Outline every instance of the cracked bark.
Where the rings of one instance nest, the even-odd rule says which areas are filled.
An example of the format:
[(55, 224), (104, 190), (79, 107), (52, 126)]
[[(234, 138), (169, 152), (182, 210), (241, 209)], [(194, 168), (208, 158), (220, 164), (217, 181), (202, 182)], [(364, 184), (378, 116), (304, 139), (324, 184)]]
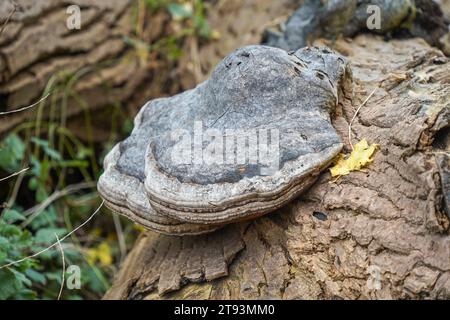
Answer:
[[(334, 118), (334, 124), (349, 152), (348, 125), (357, 108), (376, 87), (375, 94), (361, 110), (352, 127), (353, 142), (362, 138), (381, 145), (373, 164), (363, 172), (355, 172), (332, 183), (328, 172), (323, 173), (317, 183), (305, 194), (287, 206), (263, 218), (236, 226), (232, 237), (219, 230), (207, 241), (202, 237), (185, 238), (167, 237), (148, 232), (141, 237), (122, 267), (105, 299), (260, 299), (264, 298), (287, 299), (355, 299), (450, 298), (450, 251), (449, 218), (446, 212), (449, 196), (448, 128), (450, 123), (450, 61), (438, 50), (430, 47), (421, 39), (383, 41), (377, 37), (364, 35), (351, 40), (338, 40), (334, 47), (349, 58), (352, 64), (354, 81), (353, 93), (348, 93), (340, 103)], [(186, 277), (186, 259), (179, 257), (185, 252), (186, 241), (190, 243), (189, 257), (204, 257), (197, 266), (197, 276)], [(205, 269), (206, 260), (222, 266), (224, 261), (230, 263), (225, 277), (216, 270), (221, 268)], [(221, 247), (225, 248), (234, 259), (224, 259), (225, 254), (216, 257)], [(204, 276), (208, 270), (215, 270), (209, 278)]]
[[(150, 51), (147, 63), (143, 64), (136, 49), (122, 41), (124, 37), (134, 37), (134, 12), (137, 0), (114, 0), (110, 1), (94, 0), (14, 0), (20, 7), (11, 17), (0, 37), (0, 111), (14, 110), (31, 104), (39, 100), (47, 83), (52, 76), (61, 73), (71, 74), (79, 71), (82, 75), (73, 89), (87, 104), (89, 110), (101, 110), (121, 103), (132, 115), (137, 112), (136, 108), (150, 99), (173, 94), (192, 87), (206, 78), (208, 71), (227, 54), (238, 46), (259, 42), (263, 29), (278, 21), (272, 20), (274, 16), (286, 16), (299, 4), (290, 0), (271, 1), (267, 0), (251, 0), (243, 2), (239, 0), (220, 0), (209, 10), (208, 18), (212, 28), (221, 34), (220, 42), (199, 46), (196, 37), (188, 37), (182, 44), (184, 55), (176, 62), (167, 61), (166, 56)], [(146, 43), (154, 43), (168, 35), (172, 35), (175, 28), (168, 13), (160, 12), (145, 17), (142, 39)], [(75, 116), (84, 110), (79, 102), (69, 95), (67, 105), (67, 117), (73, 116), (67, 126), (79, 137), (85, 140), (91, 139), (82, 128), (84, 119)], [(71, 31), (66, 28), (67, 13), (65, 9), (74, 3), (81, 6), (82, 29)], [(32, 110), (8, 116), (8, 121), (0, 122), (0, 136), (34, 115)], [(97, 124), (94, 139), (102, 142), (107, 136), (109, 121), (105, 121), (104, 113), (92, 113)], [(11, 0), (0, 1), (0, 29), (13, 10)], [(44, 109), (44, 118), (48, 115)]]
[[(111, 1), (93, 0), (62, 1), (58, 0), (15, 0), (18, 8), (11, 17), (0, 37), (0, 111), (9, 111), (30, 105), (40, 99), (46, 86), (51, 78), (60, 75), (59, 87), (51, 93), (62, 99), (63, 95), (68, 95), (66, 116), (76, 115), (86, 108), (93, 110), (114, 106), (120, 103), (126, 105), (141, 105), (150, 97), (160, 96), (167, 87), (166, 83), (171, 76), (159, 70), (167, 68), (167, 63), (157, 58), (155, 52), (149, 53), (149, 61), (143, 62), (135, 48), (126, 44), (123, 37), (133, 37), (135, 22), (132, 14), (138, 1), (130, 0), (115, 0)], [(162, 27), (169, 18), (167, 14), (161, 13), (146, 20), (142, 36), (148, 44), (166, 35)], [(0, 136), (30, 117), (35, 109), (9, 116), (8, 121), (0, 122)], [(66, 11), (67, 7), (75, 4), (81, 7), (81, 30), (70, 30), (65, 26), (69, 16)], [(14, 8), (10, 0), (5, 0), (0, 2), (0, 26), (4, 25)], [(67, 86), (70, 74), (80, 76), (71, 89)], [(71, 93), (76, 92), (79, 97), (87, 103), (84, 107)]]

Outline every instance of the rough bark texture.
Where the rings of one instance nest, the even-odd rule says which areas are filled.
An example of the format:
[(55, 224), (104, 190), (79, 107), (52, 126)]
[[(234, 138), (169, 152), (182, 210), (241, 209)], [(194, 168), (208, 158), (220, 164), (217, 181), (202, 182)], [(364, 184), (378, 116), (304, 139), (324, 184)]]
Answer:
[[(244, 247), (242, 236), (243, 230), (237, 225), (230, 225), (219, 232), (206, 235), (181, 237), (167, 236), (149, 232), (142, 235), (128, 259), (133, 259), (134, 263), (130, 269), (125, 265), (121, 272), (121, 281), (116, 283), (107, 295), (108, 299), (142, 299), (145, 295), (154, 291), (161, 295), (178, 289), (188, 283), (202, 282), (222, 277), (228, 275), (228, 266), (234, 258)], [(151, 250), (146, 250), (151, 242)]]
[[(52, 90), (52, 96), (68, 95), (67, 108), (67, 116), (81, 112), (83, 106), (68, 93), (75, 92), (86, 102), (86, 106), (92, 110), (133, 100), (133, 105), (139, 105), (152, 96), (159, 96), (170, 74), (157, 72), (161, 68), (167, 68), (164, 64), (157, 63), (154, 53), (150, 53), (151, 64), (141, 59), (135, 48), (124, 41), (124, 37), (130, 37), (136, 25), (134, 14), (138, 2), (134, 0), (77, 0), (73, 1), (49, 0), (2, 0), (0, 4), (0, 28), (5, 26), (0, 38), (0, 111), (19, 109), (38, 101), (50, 79), (58, 79), (60, 84), (65, 83), (67, 88)], [(158, 15), (146, 20), (142, 36), (148, 44), (163, 35), (168, 16)], [(75, 4), (81, 6), (81, 30), (69, 30), (65, 24), (70, 15), (65, 12), (69, 6)], [(34, 111), (28, 111), (9, 116), (8, 121), (0, 122), (0, 135), (28, 118)], [(64, 78), (75, 74), (80, 78), (69, 91)]]
[[(168, 35), (173, 34), (177, 29), (169, 15), (163, 11), (151, 15), (147, 12), (142, 18), (142, 24), (136, 23), (135, 11), (140, 2), (136, 0), (116, 0), (112, 1), (94, 0), (0, 0), (0, 29), (6, 25), (0, 37), (0, 111), (13, 110), (32, 104), (42, 97), (44, 89), (51, 77), (60, 74), (78, 73), (80, 77), (73, 89), (86, 103), (87, 108), (98, 110), (122, 103), (133, 115), (144, 102), (152, 98), (173, 94), (193, 87), (206, 78), (209, 72), (225, 55), (241, 45), (259, 43), (263, 30), (286, 19), (289, 13), (302, 1), (292, 0), (273, 1), (269, 0), (223, 0), (208, 2), (208, 18), (212, 29), (219, 32), (221, 40), (201, 45), (196, 36), (188, 37), (183, 44), (183, 55), (178, 62), (170, 62), (157, 52), (149, 52), (147, 61), (143, 61), (138, 48), (125, 44), (124, 37), (133, 37), (134, 28), (141, 29), (141, 40), (149, 45)], [(66, 26), (68, 5), (80, 4), (82, 15), (81, 30), (68, 30)], [(8, 116), (8, 121), (0, 122), (0, 136), (34, 114), (30, 111)], [(97, 124), (94, 137), (95, 141), (103, 141), (108, 135), (107, 123), (102, 122), (102, 114), (93, 114)], [(87, 138), (85, 130), (80, 130), (84, 120), (76, 117), (67, 124), (80, 138)], [(82, 109), (81, 105), (69, 96), (66, 116), (78, 114)], [(18, 4), (15, 11), (13, 3)]]
[[(349, 151), (348, 125), (358, 107), (374, 89), (376, 93), (361, 110), (352, 126), (352, 142), (365, 138), (382, 146), (373, 163), (365, 172), (355, 172), (332, 183), (329, 173), (322, 174), (318, 182), (305, 194), (282, 209), (268, 216), (239, 226), (245, 247), (230, 264), (228, 276), (208, 282), (202, 276), (195, 285), (180, 280), (177, 285), (169, 286), (167, 279), (183, 277), (185, 266), (182, 258), (171, 265), (169, 278), (160, 263), (167, 263), (176, 250), (167, 249), (168, 245), (180, 247), (185, 241), (199, 242), (201, 238), (174, 238), (148, 233), (141, 237), (119, 273), (113, 286), (105, 298), (136, 298), (159, 299), (181, 298), (204, 299), (250, 299), (271, 298), (284, 299), (343, 298), (347, 299), (450, 298), (450, 247), (449, 224), (444, 198), (448, 198), (448, 165), (450, 109), (448, 98), (450, 94), (450, 62), (440, 51), (430, 47), (421, 39), (385, 41), (377, 37), (360, 36), (353, 40), (338, 40), (334, 47), (349, 58), (353, 66), (354, 94), (343, 99), (334, 119), (334, 124)], [(200, 246), (211, 260), (218, 251)], [(171, 288), (157, 291), (154, 283), (163, 288)], [(135, 296), (132, 292), (144, 292), (143, 296)], [(194, 248), (189, 255), (200, 255)]]

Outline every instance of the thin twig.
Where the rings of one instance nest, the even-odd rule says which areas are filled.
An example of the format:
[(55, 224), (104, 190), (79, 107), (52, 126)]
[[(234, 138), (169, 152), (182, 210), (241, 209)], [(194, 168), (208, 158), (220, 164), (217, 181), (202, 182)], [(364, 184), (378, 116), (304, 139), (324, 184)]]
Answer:
[(22, 108), (9, 111), (1, 112), (0, 111), (0, 116), (8, 115), (11, 114), (25, 111), (34, 107), (38, 105), (45, 100), (51, 95), (51, 92), (49, 92), (49, 93), (40, 99), (40, 100), (33, 104)]
[(377, 86), (371, 93), (360, 106), (359, 106), (350, 122), (348, 129), (348, 136), (349, 142), (353, 151), (354, 148), (351, 139), (351, 133), (352, 125), (358, 114), (361, 108), (367, 104), (367, 103), (374, 94), (378, 88)]
[(20, 171), (14, 173), (6, 177), (0, 179), (0, 182), (7, 180), (11, 178), (19, 175), (29, 170), (30, 168), (28, 167), (26, 168), (25, 168)]
[(61, 284), (57, 300), (60, 300), (64, 286), (65, 282), (65, 274), (66, 270), (65, 257), (64, 251), (62, 247), (61, 242), (57, 234), (55, 232), (55, 237), (56, 237), (59, 248), (61, 253), (63, 268), (62, 275)]
[[(48, 247), (32, 255), (28, 256), (16, 261), (14, 261), (5, 265), (1, 266), (0, 265), (0, 270), (6, 268), (7, 268), (22, 262), (36, 257), (46, 252), (51, 249), (57, 245), (58, 245), (58, 242), (54, 243)], [(94, 216), (98, 213), (103, 206), (104, 204), (104, 200), (103, 200), (99, 207), (95, 210), (95, 211), (86, 221), (70, 232), (63, 237), (60, 241), (63, 241), (69, 237), (77, 231), (83, 227), (92, 220)]]

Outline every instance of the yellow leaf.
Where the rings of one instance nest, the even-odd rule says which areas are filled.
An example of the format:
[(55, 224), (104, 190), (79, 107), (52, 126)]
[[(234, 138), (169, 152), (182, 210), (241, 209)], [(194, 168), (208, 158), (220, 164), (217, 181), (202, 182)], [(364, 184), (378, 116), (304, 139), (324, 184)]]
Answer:
[(147, 230), (146, 229), (140, 225), (136, 224), (133, 225), (133, 226), (135, 230), (139, 232), (143, 232)]
[(340, 177), (348, 174), (353, 171), (359, 171), (373, 161), (373, 157), (379, 146), (378, 144), (369, 145), (366, 139), (363, 139), (353, 147), (355, 148), (347, 158), (344, 154), (340, 154), (334, 166), (330, 170), (332, 177)]
[(112, 263), (113, 258), (112, 260), (111, 248), (108, 243), (105, 241), (101, 243), (100, 244), (100, 245), (95, 248), (88, 249), (86, 252), (88, 264), (94, 264), (98, 261), (102, 266), (110, 266)]

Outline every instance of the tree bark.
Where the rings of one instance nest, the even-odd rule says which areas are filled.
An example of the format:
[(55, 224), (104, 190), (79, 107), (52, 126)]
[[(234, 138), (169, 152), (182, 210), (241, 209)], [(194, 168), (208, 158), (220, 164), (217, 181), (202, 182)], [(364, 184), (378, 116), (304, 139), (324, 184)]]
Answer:
[[(33, 104), (45, 94), (44, 90), (51, 81), (54, 85), (50, 88), (51, 96), (46, 103), (55, 98), (60, 111), (63, 107), (64, 95), (67, 100), (64, 116), (68, 117), (86, 109), (95, 110), (109, 106), (125, 105), (129, 102), (134, 106), (143, 104), (147, 98), (161, 96), (171, 75), (160, 71), (167, 68), (166, 64), (155, 57), (156, 52), (149, 52), (149, 59), (144, 61), (137, 48), (125, 41), (126, 37), (136, 39), (135, 29), (137, 24), (135, 14), (138, 4), (137, 0), (77, 0), (73, 1), (49, 0), (5, 0), (0, 2), (0, 29), (4, 29), (0, 37), (0, 112), (16, 110)], [(160, 14), (150, 17), (144, 7), (141, 11), (148, 15), (142, 19), (143, 27), (140, 35), (149, 44), (165, 35), (164, 27), (169, 18), (168, 14)], [(35, 108), (28, 111), (9, 115), (8, 121), (0, 121), (0, 135), (27, 119), (34, 112)], [(67, 26), (68, 15), (67, 8), (71, 5), (78, 5), (81, 9), (81, 29), (70, 30)], [(44, 108), (44, 119), (49, 108)]]
[[(305, 194), (284, 208), (258, 220), (228, 227), (208, 236), (176, 238), (164, 236), (149, 232), (142, 234), (121, 269), (105, 299), (328, 299), (340, 298), (349, 299), (450, 298), (450, 282), (449, 187), (450, 62), (439, 50), (432, 48), (421, 39), (383, 41), (380, 37), (363, 35), (351, 40), (338, 40), (333, 46), (351, 61), (353, 72), (353, 93), (347, 93), (334, 116), (334, 124), (346, 146), (347, 153), (351, 150), (348, 135), (349, 124), (357, 109), (371, 93), (376, 92), (361, 109), (351, 127), (353, 144), (363, 138), (381, 145), (373, 163), (364, 171), (352, 173), (333, 182), (328, 172), (322, 173), (317, 183)], [(195, 259), (197, 276), (192, 276), (192, 264)]]

